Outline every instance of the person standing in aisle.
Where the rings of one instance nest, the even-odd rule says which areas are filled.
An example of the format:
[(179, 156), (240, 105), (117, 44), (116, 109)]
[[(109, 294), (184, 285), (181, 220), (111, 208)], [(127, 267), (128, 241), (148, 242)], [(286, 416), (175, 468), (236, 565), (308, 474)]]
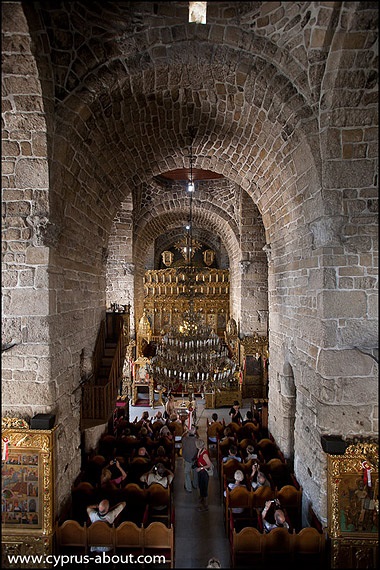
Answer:
[(211, 473), (213, 469), (213, 466), (207, 450), (205, 446), (205, 442), (201, 439), (197, 439), (196, 444), (198, 452), (197, 453), (197, 459), (196, 457), (197, 465), (196, 470), (198, 474), (198, 483), (200, 495), (200, 504), (198, 508), (199, 511), (208, 511), (208, 495), (209, 473)]
[(166, 402), (165, 406), (165, 410), (163, 416), (165, 420), (169, 420), (171, 416), (175, 413), (176, 413), (176, 406), (175, 399), (173, 394), (169, 393), (167, 402)]
[(197, 448), (196, 444), (197, 440), (196, 433), (196, 427), (192, 426), (188, 431), (186, 431), (182, 437), (182, 455), (184, 462), (184, 485), (187, 492), (192, 492), (192, 488), (197, 489), (198, 487), (198, 474), (196, 470), (197, 469), (193, 469), (193, 463), (197, 455)]

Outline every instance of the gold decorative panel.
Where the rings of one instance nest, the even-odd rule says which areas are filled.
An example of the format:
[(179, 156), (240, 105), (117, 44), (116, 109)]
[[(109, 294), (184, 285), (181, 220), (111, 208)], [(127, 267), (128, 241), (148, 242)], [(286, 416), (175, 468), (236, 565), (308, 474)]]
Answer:
[(331, 568), (377, 568), (379, 505), (378, 462), (378, 445), (374, 443), (357, 443), (348, 446), (344, 454), (340, 455), (328, 455), (328, 530), (331, 540), (332, 549), (331, 554)]
[[(29, 536), (25, 534), (12, 535), (2, 534), (2, 567), (5, 568), (51, 568), (52, 565), (46, 562), (46, 557), (53, 552), (52, 536)], [(17, 565), (12, 561), (12, 557), (19, 555), (22, 556), (41, 556), (40, 562), (26, 563), (23, 564), (18, 561)]]
[(170, 268), (159, 270), (150, 270), (145, 273), (144, 284), (145, 297), (144, 302), (144, 308), (151, 324), (153, 336), (160, 337), (172, 326), (177, 327), (181, 324), (184, 312), (189, 310), (190, 287), (192, 294), (192, 298), (194, 302), (194, 311), (202, 315), (205, 323), (212, 325), (218, 335), (223, 336), (226, 325), (229, 318), (229, 270), (223, 270), (203, 268), (197, 269), (191, 277), (191, 282), (187, 281), (190, 277), (176, 268)]
[[(26, 421), (15, 418), (3, 418), (2, 423), (2, 545), (3, 556), (2, 561), (4, 567), (16, 567), (10, 564), (8, 554), (46, 554), (51, 553), (54, 521), (54, 445), (56, 428), (49, 430), (30, 430)], [(41, 564), (35, 567), (45, 567)]]
[(243, 397), (263, 398), (267, 397), (267, 369), (269, 353), (268, 350), (268, 337), (255, 334), (254, 335), (245, 337), (239, 342), (240, 346), (240, 361), (243, 372)]

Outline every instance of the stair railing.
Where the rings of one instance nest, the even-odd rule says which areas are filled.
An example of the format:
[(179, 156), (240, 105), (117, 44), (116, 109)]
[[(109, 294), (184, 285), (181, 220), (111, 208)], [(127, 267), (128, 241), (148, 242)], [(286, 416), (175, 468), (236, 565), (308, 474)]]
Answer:
[(100, 325), (95, 345), (93, 356), (93, 375), (96, 384), (96, 377), (98, 376), (103, 356), (105, 352), (106, 336), (106, 319), (103, 319)]
[[(112, 321), (108, 321), (109, 315), (101, 322), (93, 356), (93, 367), (94, 373), (90, 381), (84, 384), (82, 392), (82, 420), (102, 421), (106, 422), (113, 413), (122, 376), (125, 354), (125, 344), (123, 332), (123, 320), (121, 315), (110, 314)], [(101, 385), (98, 381), (98, 375), (105, 352), (106, 344), (109, 337), (116, 342), (116, 346), (107, 381)]]

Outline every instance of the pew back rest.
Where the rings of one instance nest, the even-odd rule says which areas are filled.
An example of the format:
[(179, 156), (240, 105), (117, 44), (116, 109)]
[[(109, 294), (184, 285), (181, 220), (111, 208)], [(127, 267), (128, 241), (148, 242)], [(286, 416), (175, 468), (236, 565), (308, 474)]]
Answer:
[(114, 527), (106, 522), (102, 521), (96, 521), (91, 524), (87, 529), (87, 543), (89, 550), (92, 547), (106, 547), (112, 550), (114, 549)]
[(122, 549), (126, 551), (136, 550), (136, 549), (140, 550), (143, 546), (143, 526), (140, 527), (131, 521), (125, 521), (115, 528), (114, 535), (115, 533), (115, 549), (119, 550)]
[(65, 551), (67, 549), (71, 549), (85, 553), (87, 552), (87, 532), (86, 523), (82, 526), (75, 520), (67, 520), (57, 527), (56, 534), (57, 546), (60, 553)]

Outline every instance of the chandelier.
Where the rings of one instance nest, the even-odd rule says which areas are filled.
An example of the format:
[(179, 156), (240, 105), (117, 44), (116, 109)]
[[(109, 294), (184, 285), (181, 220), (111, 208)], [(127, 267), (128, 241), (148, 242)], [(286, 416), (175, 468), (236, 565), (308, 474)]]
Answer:
[(173, 328), (163, 336), (155, 356), (151, 359), (150, 366), (154, 379), (161, 384), (167, 386), (171, 389), (179, 385), (183, 391), (211, 391), (216, 388), (227, 387), (236, 381), (235, 375), (236, 363), (228, 357), (228, 350), (221, 342), (217, 334), (208, 327), (202, 324), (196, 314), (191, 309), (185, 313), (183, 322), (177, 329)]
[(186, 263), (178, 269), (184, 279), (184, 291), (182, 295), (188, 299), (188, 310), (183, 313), (181, 323), (177, 326), (173, 326), (163, 336), (154, 356), (150, 362), (150, 372), (157, 383), (167, 387), (171, 390), (180, 388), (182, 392), (202, 392), (213, 391), (219, 388), (229, 388), (233, 384), (237, 383), (236, 371), (237, 363), (229, 357), (228, 349), (213, 329), (205, 323), (202, 311), (194, 311), (194, 299), (196, 295), (196, 281), (197, 271), (192, 262), (194, 252), (202, 246), (192, 236), (192, 203), (195, 186), (193, 176), (193, 164), (194, 160), (191, 143), (190, 152), (190, 176), (187, 185), (187, 190), (190, 198), (189, 217), (184, 238), (176, 244), (181, 250)]

